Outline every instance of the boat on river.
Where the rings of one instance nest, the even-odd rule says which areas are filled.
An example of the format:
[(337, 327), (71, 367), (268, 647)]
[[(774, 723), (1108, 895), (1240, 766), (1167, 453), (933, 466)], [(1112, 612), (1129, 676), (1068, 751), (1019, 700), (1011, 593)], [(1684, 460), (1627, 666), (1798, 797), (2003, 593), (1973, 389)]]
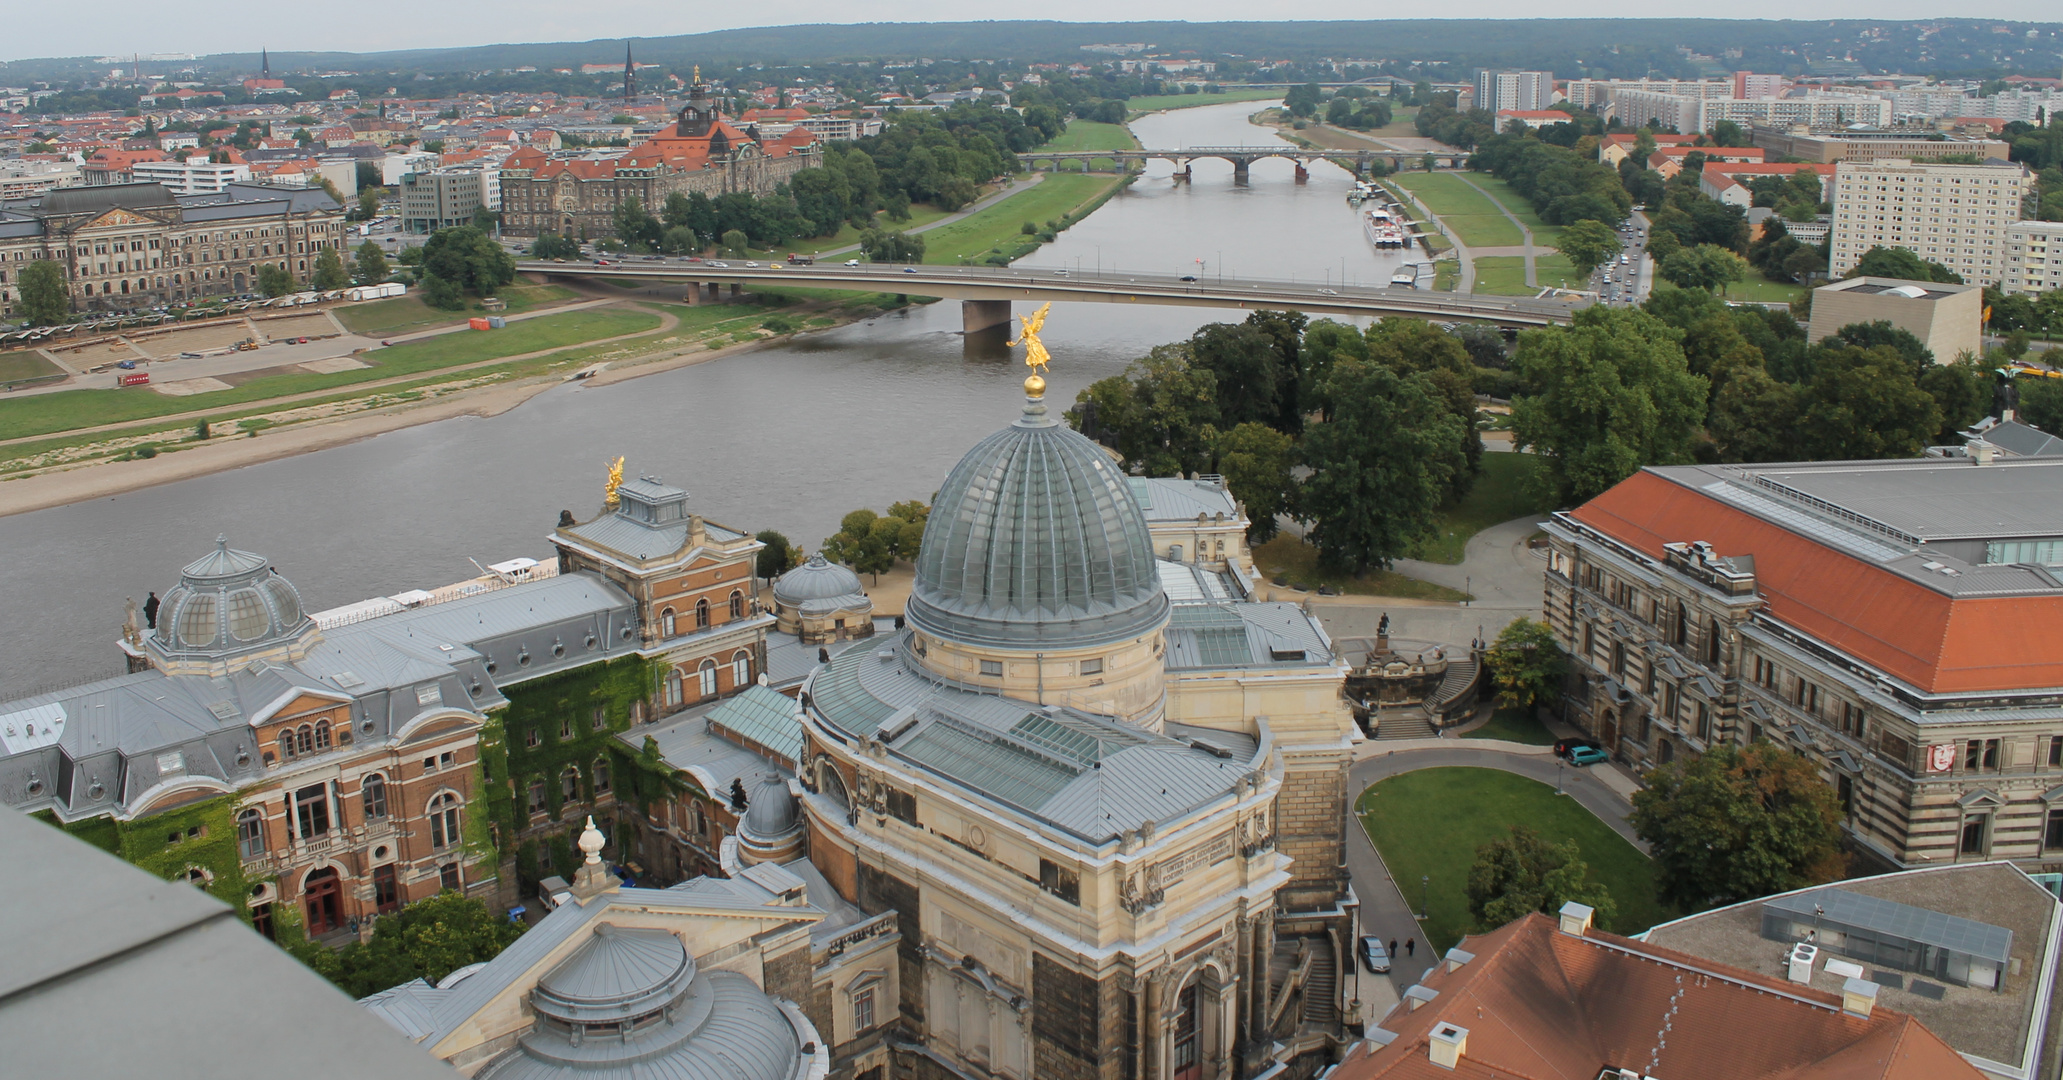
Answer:
[(1375, 207), (1364, 211), (1364, 232), (1371, 245), (1378, 249), (1394, 249), (1406, 247), (1409, 242), (1403, 223), (1390, 208)]

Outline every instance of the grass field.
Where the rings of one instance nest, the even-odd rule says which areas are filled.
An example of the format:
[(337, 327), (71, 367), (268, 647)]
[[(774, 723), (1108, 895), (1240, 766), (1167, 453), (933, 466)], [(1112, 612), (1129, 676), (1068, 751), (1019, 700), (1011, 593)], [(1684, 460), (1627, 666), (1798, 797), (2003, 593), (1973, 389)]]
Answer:
[(1464, 245), (1474, 247), (1519, 246), (1524, 240), (1517, 227), (1501, 213), (1496, 202), (1485, 194), (1470, 187), (1458, 176), (1448, 173), (1419, 173), (1396, 173), (1390, 181), (1417, 194), (1425, 204)]
[(1535, 455), (1503, 452), (1485, 452), (1481, 470), (1467, 495), (1440, 511), (1439, 537), (1424, 544), (1413, 556), (1426, 561), (1453, 565), (1462, 562), (1468, 540), (1481, 530), (1529, 514), (1543, 514), (1551, 509), (1536, 488), (1540, 462)]
[[(419, 291), (404, 296), (359, 304), (341, 305), (333, 309), (333, 313), (343, 325), (354, 333), (370, 337), (388, 337), (462, 321), (479, 313), (478, 300), (469, 300), (467, 310), (454, 312), (432, 308), (421, 301)], [(578, 294), (560, 286), (517, 282), (503, 288), (498, 295), (508, 303), (507, 314), (523, 312), (545, 304), (578, 299)]]
[(1264, 578), (1272, 582), (1279, 578), (1291, 586), (1314, 590), (1322, 584), (1348, 594), (1419, 599), (1456, 603), (1469, 598), (1465, 593), (1390, 571), (1374, 570), (1357, 578), (1350, 574), (1325, 570), (1319, 566), (1317, 549), (1288, 534), (1283, 534), (1253, 549), (1254, 560)]
[(1281, 90), (1258, 89), (1254, 90), (1229, 90), (1223, 93), (1214, 94), (1200, 93), (1196, 94), (1140, 96), (1128, 99), (1127, 108), (1134, 112), (1144, 112), (1241, 102), (1280, 100), (1284, 94)]
[[(816, 255), (856, 247), (864, 229), (848, 223), (832, 236), (799, 238), (767, 249), (754, 249), (749, 257), (784, 261), (790, 253)], [(911, 204), (909, 221), (893, 222), (883, 213), (877, 212), (873, 219), (874, 226), (885, 231), (906, 231), (924, 226), (948, 216), (949, 212), (930, 204)]]
[(1038, 148), (1039, 151), (1058, 152), (1133, 149), (1140, 145), (1125, 125), (1093, 122), (1078, 119), (1069, 122), (1064, 133)]
[(1498, 740), (1530, 745), (1552, 745), (1555, 741), (1553, 734), (1541, 723), (1531, 709), (1511, 708), (1498, 708), (1483, 726), (1463, 733), (1460, 738)]
[(1794, 301), (1806, 291), (1804, 285), (1771, 281), (1762, 275), (1760, 271), (1750, 268), (1747, 276), (1743, 281), (1726, 286), (1722, 294), (1723, 298), (1734, 301), (1779, 302), (1789, 303)]
[(1516, 192), (1504, 181), (1486, 174), (1469, 173), (1467, 180), (1484, 190), (1515, 217), (1532, 233), (1536, 247), (1554, 247), (1559, 243), (1560, 227), (1547, 224), (1540, 218), (1530, 202)]
[(603, 309), (580, 311), (528, 320), (498, 331), (444, 335), (367, 354), (370, 367), (335, 373), (314, 373), (292, 368), (278, 373), (257, 373), (241, 378), (230, 389), (186, 396), (171, 396), (140, 389), (83, 389), (0, 401), (0, 429), (13, 437), (52, 434), (89, 426), (134, 421), (204, 409), (258, 402), (278, 397), (435, 370), (500, 357), (591, 342), (596, 339), (650, 330), (661, 324), (650, 312)]
[(981, 255), (1001, 242), (1021, 234), (1021, 225), (1028, 220), (1042, 226), (1045, 222), (1059, 218), (1106, 193), (1123, 180), (1119, 176), (1071, 174), (1048, 175), (1040, 183), (972, 215), (926, 232), (926, 264), (956, 264), (963, 258)]
[(0, 383), (45, 377), (62, 373), (61, 369), (34, 350), (23, 349), (0, 353)]
[[(1507, 834), (1512, 824), (1525, 823), (1553, 842), (1574, 839), (1593, 877), (1605, 885), (1619, 910), (1607, 929), (1624, 934), (1639, 932), (1667, 918), (1667, 913), (1655, 898), (1651, 863), (1638, 850), (1573, 799), (1555, 794), (1552, 786), (1499, 770), (1459, 767), (1420, 769), (1381, 781), (1363, 792), (1357, 804), (1365, 828), (1408, 901), (1417, 906), (1424, 877), (1427, 913), (1422, 932), (1435, 949), (1444, 951), (1464, 935), (1484, 929), (1473, 925), (1464, 889), (1478, 847)], [(1397, 927), (1386, 932), (1402, 938), (1409, 929)]]

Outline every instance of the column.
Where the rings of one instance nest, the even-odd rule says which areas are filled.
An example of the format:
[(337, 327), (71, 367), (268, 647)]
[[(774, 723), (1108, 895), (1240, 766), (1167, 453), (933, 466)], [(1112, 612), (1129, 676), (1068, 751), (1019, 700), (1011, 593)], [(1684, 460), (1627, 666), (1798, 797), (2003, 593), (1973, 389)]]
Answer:
[(962, 304), (963, 333), (972, 334), (1000, 325), (1007, 325), (1011, 319), (1011, 302), (1007, 300), (963, 300)]

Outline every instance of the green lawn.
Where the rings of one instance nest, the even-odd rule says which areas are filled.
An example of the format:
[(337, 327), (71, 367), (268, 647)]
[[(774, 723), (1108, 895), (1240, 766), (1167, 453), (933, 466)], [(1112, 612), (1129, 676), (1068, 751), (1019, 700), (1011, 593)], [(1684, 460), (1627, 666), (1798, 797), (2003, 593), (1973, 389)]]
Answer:
[(1474, 247), (1518, 246), (1524, 242), (1519, 230), (1499, 209), (1498, 203), (1483, 192), (1470, 187), (1458, 175), (1442, 172), (1428, 173), (1412, 172), (1393, 175), (1390, 181), (1417, 194), (1425, 204), (1463, 244)]
[(1136, 112), (1143, 112), (1240, 102), (1281, 100), (1283, 91), (1268, 89), (1228, 90), (1222, 93), (1206, 93), (1171, 95), (1159, 95), (1132, 97), (1127, 100), (1127, 109)]
[(1553, 247), (1559, 243), (1560, 227), (1550, 225), (1541, 220), (1530, 202), (1510, 188), (1509, 184), (1488, 174), (1470, 173), (1467, 179), (1490, 194), (1492, 198), (1519, 220), (1533, 235), (1536, 247)]
[(59, 368), (33, 349), (21, 349), (0, 353), (0, 384), (16, 381), (39, 378), (63, 373)]
[(1122, 182), (1121, 178), (1109, 175), (1062, 174), (1048, 175), (1041, 182), (965, 218), (940, 226), (923, 234), (926, 242), (925, 263), (956, 264), (963, 258), (981, 255), (1000, 243), (1020, 235), (1023, 222), (1030, 221), (1042, 226), (1048, 221), (1057, 219), (1100, 197)]
[(1552, 508), (1536, 487), (1541, 462), (1536, 455), (1493, 451), (1482, 454), (1482, 468), (1467, 495), (1439, 511), (1439, 534), (1413, 554), (1418, 559), (1452, 565), (1462, 562), (1468, 540), (1481, 530), (1525, 515), (1544, 514)]
[(1473, 292), (1496, 295), (1531, 296), (1537, 291), (1536, 287), (1525, 285), (1524, 260), (1522, 256), (1492, 256), (1473, 259), (1476, 275)]
[[(1637, 933), (1669, 917), (1655, 897), (1651, 865), (1647, 857), (1573, 799), (1555, 794), (1552, 786), (1499, 770), (1461, 767), (1420, 769), (1381, 781), (1364, 791), (1357, 804), (1365, 828), (1409, 902), (1419, 904), (1423, 879), (1429, 918), (1423, 923), (1423, 933), (1436, 950), (1444, 951), (1465, 934), (1490, 929), (1474, 927), (1465, 895), (1466, 878), (1479, 847), (1508, 833), (1512, 824), (1525, 823), (1552, 841), (1575, 840), (1593, 876), (1605, 884), (1619, 910), (1608, 929), (1623, 934)], [(1401, 938), (1408, 927), (1388, 931)]]
[(1319, 566), (1317, 549), (1288, 534), (1283, 534), (1253, 549), (1254, 560), (1264, 579), (1273, 582), (1279, 577), (1291, 585), (1313, 590), (1322, 585), (1329, 585), (1340, 592), (1349, 594), (1420, 599), (1454, 603), (1470, 598), (1462, 592), (1390, 571), (1374, 570), (1360, 577), (1324, 569)]
[(334, 373), (305, 372), (296, 368), (238, 378), (230, 389), (186, 396), (171, 396), (143, 389), (83, 389), (0, 401), (0, 430), (13, 437), (59, 433), (89, 426), (139, 420), (209, 408), (240, 405), (289, 395), (418, 373), (649, 330), (661, 323), (649, 312), (599, 309), (552, 315), (516, 323), (503, 330), (444, 335), (365, 354), (370, 367)]
[(1804, 285), (1771, 281), (1758, 270), (1750, 268), (1747, 276), (1743, 281), (1727, 285), (1722, 294), (1723, 298), (1732, 301), (1780, 302), (1789, 303), (1794, 301), (1806, 291)]
[[(813, 255), (856, 246), (864, 229), (848, 222), (832, 236), (798, 238), (768, 249), (754, 249), (746, 258), (762, 258), (776, 261), (785, 260), (790, 253)], [(883, 213), (876, 212), (872, 225), (885, 231), (907, 231), (924, 226), (948, 216), (949, 212), (928, 203), (911, 204), (909, 221), (893, 222)]]
[(1556, 740), (1531, 709), (1499, 708), (1483, 726), (1463, 733), (1460, 738), (1498, 740), (1529, 745), (1552, 745)]
[[(370, 337), (389, 337), (462, 321), (481, 312), (476, 301), (469, 301), (466, 311), (452, 312), (429, 307), (421, 300), (419, 291), (412, 291), (405, 296), (363, 303), (339, 305), (331, 311), (353, 333)], [(564, 287), (517, 282), (502, 289), (498, 295), (509, 304), (506, 313), (513, 314), (533, 309), (541, 305), (578, 299), (578, 294)]]

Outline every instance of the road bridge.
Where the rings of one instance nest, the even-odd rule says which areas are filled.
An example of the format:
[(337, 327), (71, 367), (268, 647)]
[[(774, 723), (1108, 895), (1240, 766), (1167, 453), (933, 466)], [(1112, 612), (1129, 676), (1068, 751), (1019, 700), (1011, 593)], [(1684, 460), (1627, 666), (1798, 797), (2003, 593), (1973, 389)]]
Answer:
[(656, 257), (609, 260), (604, 264), (532, 260), (517, 262), (520, 272), (548, 277), (679, 283), (687, 303), (707, 302), (727, 284), (733, 295), (756, 286), (851, 290), (925, 296), (962, 300), (964, 329), (970, 333), (1009, 322), (1012, 302), (1091, 302), (1263, 310), (1291, 310), (1326, 315), (1405, 316), (1448, 322), (1470, 321), (1518, 329), (1568, 323), (1581, 302), (1432, 292), (1405, 287), (1354, 286), (1255, 278), (1085, 271), (1034, 267), (958, 267), (862, 263), (856, 266), (733, 263)]
[(1352, 171), (1356, 176), (1365, 177), (1371, 164), (1379, 161), (1394, 170), (1431, 159), (1436, 167), (1459, 168), (1466, 164), (1470, 153), (1457, 150), (1421, 152), (1368, 149), (1311, 149), (1285, 144), (1226, 147), (1193, 147), (1175, 150), (1143, 149), (1088, 151), (1036, 151), (1016, 154), (1017, 159), (1035, 172), (1041, 164), (1056, 170), (1060, 162), (1110, 160), (1127, 170), (1151, 160), (1168, 160), (1176, 166), (1176, 177), (1188, 178), (1190, 162), (1199, 159), (1224, 159), (1233, 165), (1235, 183), (1246, 179), (1252, 162), (1268, 158), (1283, 158), (1296, 163), (1299, 180), (1306, 177), (1309, 163), (1328, 160)]

